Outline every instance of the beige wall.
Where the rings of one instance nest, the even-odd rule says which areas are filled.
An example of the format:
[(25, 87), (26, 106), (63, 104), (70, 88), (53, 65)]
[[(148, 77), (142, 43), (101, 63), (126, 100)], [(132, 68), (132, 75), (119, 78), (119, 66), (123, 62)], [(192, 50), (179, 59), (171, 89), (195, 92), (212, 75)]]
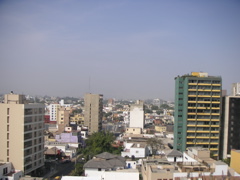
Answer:
[(155, 126), (155, 131), (160, 132), (166, 132), (166, 126)]
[(126, 129), (126, 133), (131, 134), (141, 134), (141, 130), (142, 132), (141, 128), (130, 128), (130, 127)]
[(102, 95), (96, 94), (85, 94), (84, 99), (84, 125), (87, 126), (88, 126), (88, 130), (89, 134), (92, 134), (93, 132), (97, 132), (102, 129), (101, 125), (102, 121), (102, 107), (103, 109), (102, 102)]
[(234, 169), (239, 175), (240, 173), (240, 162), (239, 164), (240, 160), (240, 150), (231, 150), (231, 158), (230, 167)]
[[(44, 105), (40, 104), (10, 104), (4, 103), (6, 104), (0, 104), (0, 125), (1, 123), (0, 130), (0, 161), (12, 162), (13, 166), (15, 169), (24, 171), (24, 166), (30, 165), (33, 166), (24, 172), (28, 173), (35, 169), (44, 165), (43, 149), (44, 147), (44, 138), (43, 134), (44, 130)], [(25, 109), (32, 109), (32, 114), (24, 115)], [(33, 152), (26, 157), (23, 152), (28, 150)], [(32, 159), (27, 164), (23, 161), (27, 159)], [(28, 123), (23, 120), (28, 119), (33, 121)], [(28, 142), (28, 147), (23, 145)], [(27, 135), (31, 137), (27, 139), (25, 136)], [(9, 114), (7, 114), (8, 108), (9, 110)]]

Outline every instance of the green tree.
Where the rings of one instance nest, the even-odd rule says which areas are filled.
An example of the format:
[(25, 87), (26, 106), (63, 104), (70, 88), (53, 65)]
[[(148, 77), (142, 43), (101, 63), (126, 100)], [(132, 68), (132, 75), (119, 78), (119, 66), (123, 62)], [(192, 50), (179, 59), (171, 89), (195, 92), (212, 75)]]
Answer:
[(114, 107), (116, 107), (116, 109), (122, 109), (124, 107), (122, 105), (118, 104)]
[(82, 163), (78, 163), (76, 164), (75, 165), (75, 169), (71, 171), (70, 175), (73, 176), (82, 176), (84, 172), (83, 168), (83, 164)]
[(158, 106), (154, 105), (152, 105), (151, 110), (158, 110)]
[(170, 107), (166, 104), (162, 104), (160, 107), (160, 108), (165, 109), (169, 109)]
[(228, 159), (223, 159), (222, 161), (227, 164), (228, 164), (229, 167), (230, 165), (230, 158), (226, 158)]
[(71, 112), (74, 114), (78, 114), (82, 113), (82, 109), (76, 109)]
[(145, 109), (145, 113), (152, 113), (152, 110), (148, 109)]
[(103, 152), (115, 153), (119, 154), (121, 152), (118, 148), (114, 148), (112, 145), (115, 139), (113, 133), (107, 132), (94, 132), (86, 141), (86, 147), (83, 151), (84, 156), (86, 160), (90, 159), (95, 155), (99, 154)]
[(164, 112), (162, 110), (158, 110), (155, 112), (159, 115)]

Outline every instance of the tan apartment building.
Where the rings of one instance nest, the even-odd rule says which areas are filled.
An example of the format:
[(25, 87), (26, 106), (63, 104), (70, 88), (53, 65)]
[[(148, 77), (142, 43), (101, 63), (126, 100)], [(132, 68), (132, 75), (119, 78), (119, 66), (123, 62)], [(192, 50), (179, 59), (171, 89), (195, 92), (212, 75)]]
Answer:
[(102, 111), (103, 107), (103, 95), (99, 94), (93, 94), (87, 93), (89, 94), (85, 94), (84, 99), (84, 125), (87, 126), (88, 126), (88, 130), (89, 134), (92, 134), (93, 132), (97, 132), (101, 130), (102, 128), (102, 119), (103, 115)]
[(64, 132), (65, 127), (69, 126), (70, 116), (70, 110), (68, 110), (64, 107), (60, 107), (57, 112), (57, 120), (58, 128), (58, 132)]
[(14, 170), (15, 169), (24, 171), (24, 174), (29, 174), (35, 171), (44, 165), (44, 108), (44, 104), (28, 104), (26, 100), (24, 95), (12, 94), (6, 94), (4, 102), (0, 104), (0, 124), (1, 122), (0, 131), (0, 162), (12, 162)]

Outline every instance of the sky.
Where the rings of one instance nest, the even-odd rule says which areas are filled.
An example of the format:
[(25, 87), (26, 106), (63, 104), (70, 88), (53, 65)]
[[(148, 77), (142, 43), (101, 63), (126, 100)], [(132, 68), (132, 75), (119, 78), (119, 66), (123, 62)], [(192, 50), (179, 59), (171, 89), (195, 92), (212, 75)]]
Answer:
[(222, 77), (223, 87), (230, 94), (232, 83), (240, 82), (240, 0), (203, 0), (199, 1), (187, 0), (148, 0), (123, 0), (119, 1), (113, 0), (90, 1), (76, 0), (20, 0), (0, 0), (0, 94), (12, 91), (22, 94), (59, 96), (82, 97), (86, 93), (92, 93), (103, 94), (105, 98), (130, 99), (142, 99), (159, 98), (174, 101), (175, 77), (194, 72), (208, 72), (209, 75)]

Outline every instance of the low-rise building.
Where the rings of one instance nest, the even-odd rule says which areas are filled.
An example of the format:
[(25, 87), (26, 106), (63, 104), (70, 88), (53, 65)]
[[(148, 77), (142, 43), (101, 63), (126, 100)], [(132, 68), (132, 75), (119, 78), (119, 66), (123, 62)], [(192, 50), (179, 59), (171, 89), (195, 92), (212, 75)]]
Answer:
[(129, 134), (142, 134), (142, 128), (137, 128), (131, 127), (133, 128), (129, 127), (127, 129), (126, 127), (126, 132), (124, 133)]
[(83, 167), (85, 172), (85, 176), (88, 177), (94, 177), (97, 179), (102, 180), (100, 179), (108, 180), (112, 180), (112, 179), (116, 180), (129, 179), (134, 180), (138, 180), (139, 178), (139, 173), (137, 169), (132, 169), (127, 167), (126, 164), (125, 158), (123, 158), (123, 157), (106, 152), (105, 152), (98, 155), (97, 155), (92, 159), (85, 163)]
[(23, 171), (13, 169), (12, 167), (12, 163), (10, 162), (3, 162), (5, 163), (0, 163), (0, 179), (3, 180), (19, 180), (23, 175)]
[(127, 157), (143, 158), (149, 155), (149, 150), (146, 143), (134, 142), (136, 143), (130, 142), (131, 143), (125, 142), (124, 145), (124, 151), (121, 152), (121, 156), (124, 157), (129, 156)]
[(231, 152), (231, 160), (230, 167), (234, 169), (239, 175), (240, 173), (240, 150), (238, 150), (232, 149)]
[(167, 130), (166, 126), (158, 125), (155, 126), (155, 131), (158, 132), (166, 132), (166, 128)]

